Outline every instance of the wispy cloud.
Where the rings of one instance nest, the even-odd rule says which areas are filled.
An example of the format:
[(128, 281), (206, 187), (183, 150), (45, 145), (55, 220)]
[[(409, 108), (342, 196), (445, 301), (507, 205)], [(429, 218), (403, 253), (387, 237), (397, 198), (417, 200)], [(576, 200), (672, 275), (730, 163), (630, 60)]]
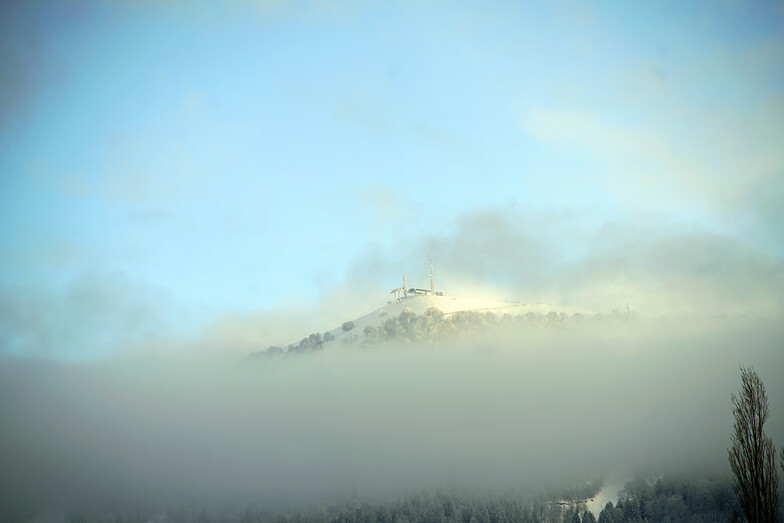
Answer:
[(129, 349), (144, 346), (154, 340), (171, 336), (174, 332), (171, 319), (179, 314), (166, 309), (166, 303), (173, 304), (163, 292), (148, 287), (143, 289), (114, 274), (86, 274), (80, 279), (70, 282), (63, 287), (42, 289), (29, 286), (4, 285), (0, 294), (0, 355), (27, 358), (46, 358), (72, 360), (89, 360), (109, 357)]
[(629, 213), (615, 220), (584, 221), (582, 214), (557, 213), (537, 214), (519, 210), (487, 211), (460, 215), (441, 231), (425, 234), (415, 241), (398, 243), (386, 250), (368, 252), (357, 260), (355, 275), (370, 267), (379, 275), (396, 278), (395, 272), (429, 258), (436, 258), (438, 286), (447, 293), (486, 292), (522, 301), (546, 301), (584, 307), (600, 311), (624, 308), (627, 302), (640, 312), (650, 315), (742, 315), (772, 317), (784, 312), (781, 296), (784, 289), (784, 260), (769, 251), (731, 235), (718, 234), (687, 221), (679, 222), (655, 213)]

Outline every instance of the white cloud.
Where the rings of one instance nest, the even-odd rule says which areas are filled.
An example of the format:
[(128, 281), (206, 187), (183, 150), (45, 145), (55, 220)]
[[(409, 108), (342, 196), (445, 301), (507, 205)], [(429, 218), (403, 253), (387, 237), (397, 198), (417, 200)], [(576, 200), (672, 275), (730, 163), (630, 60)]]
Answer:
[(607, 191), (618, 208), (659, 211), (676, 215), (686, 213), (717, 221), (737, 219), (737, 213), (763, 212), (756, 207), (763, 205), (769, 210), (771, 193), (761, 194), (750, 191), (750, 187), (773, 184), (784, 175), (784, 123), (784, 105), (780, 96), (759, 102), (759, 110), (749, 113), (730, 110), (716, 111), (694, 108), (687, 110), (667, 127), (656, 125), (635, 125), (618, 123), (618, 115), (566, 109), (546, 109), (536, 108), (520, 113), (521, 126), (540, 143), (556, 146), (564, 153), (587, 157), (593, 163), (583, 166), (593, 185)]

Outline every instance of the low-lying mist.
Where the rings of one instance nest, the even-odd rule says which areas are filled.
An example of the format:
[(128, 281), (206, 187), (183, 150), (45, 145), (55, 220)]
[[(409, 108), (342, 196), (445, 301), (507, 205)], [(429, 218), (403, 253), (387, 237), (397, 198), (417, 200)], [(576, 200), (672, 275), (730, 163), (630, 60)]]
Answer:
[(766, 430), (779, 445), (784, 441), (784, 386), (780, 377), (784, 364), (784, 326), (771, 321), (721, 320), (698, 324), (673, 320), (640, 320), (629, 323), (575, 326), (562, 330), (521, 331), (426, 345), (335, 346), (318, 353), (285, 356), (249, 362), (207, 357), (124, 356), (100, 363), (72, 364), (7, 359), (0, 364), (0, 499), (3, 514), (69, 511), (77, 507), (111, 506), (123, 510), (137, 506), (228, 505), (306, 503), (356, 496), (385, 497), (425, 490), (456, 488), (479, 492), (533, 491), (551, 485), (572, 485), (598, 475), (625, 475), (636, 471), (728, 473), (726, 453), (732, 422), (730, 394), (739, 388), (739, 365), (754, 365), (767, 386), (772, 410)]

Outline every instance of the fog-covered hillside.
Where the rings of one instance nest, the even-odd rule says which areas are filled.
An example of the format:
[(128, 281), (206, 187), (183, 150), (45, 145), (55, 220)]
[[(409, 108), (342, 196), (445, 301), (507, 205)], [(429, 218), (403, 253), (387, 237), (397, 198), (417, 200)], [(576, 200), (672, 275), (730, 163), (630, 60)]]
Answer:
[[(297, 353), (323, 349), (338, 344), (355, 344), (365, 346), (391, 341), (405, 342), (446, 341), (457, 336), (473, 334), (492, 328), (535, 327), (561, 327), (602, 316), (582, 309), (539, 303), (534, 304), (478, 298), (437, 295), (410, 295), (390, 302), (385, 306), (353, 320), (348, 320), (338, 327), (323, 333), (313, 333), (297, 342), (284, 347), (273, 346), (266, 350), (252, 353), (251, 358), (277, 355), (286, 352)], [(634, 315), (628, 314), (627, 319)]]

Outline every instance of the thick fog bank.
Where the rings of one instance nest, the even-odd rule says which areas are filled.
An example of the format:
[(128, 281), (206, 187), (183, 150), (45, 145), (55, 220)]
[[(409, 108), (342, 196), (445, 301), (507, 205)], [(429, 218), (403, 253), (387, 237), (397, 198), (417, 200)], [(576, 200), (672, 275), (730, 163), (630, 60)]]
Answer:
[(722, 321), (706, 324), (640, 321), (635, 324), (523, 333), (437, 345), (387, 345), (366, 349), (337, 347), (318, 353), (268, 359), (248, 364), (216, 360), (136, 358), (86, 365), (4, 360), (0, 366), (0, 510), (12, 514), (106, 504), (119, 507), (304, 502), (358, 495), (385, 496), (425, 489), (524, 490), (593, 476), (647, 470), (661, 473), (686, 471), (727, 472), (726, 455), (732, 422), (730, 394), (739, 388), (739, 365), (754, 365), (767, 387), (772, 409), (767, 431), (778, 445), (784, 444), (783, 326), (778, 322)]

